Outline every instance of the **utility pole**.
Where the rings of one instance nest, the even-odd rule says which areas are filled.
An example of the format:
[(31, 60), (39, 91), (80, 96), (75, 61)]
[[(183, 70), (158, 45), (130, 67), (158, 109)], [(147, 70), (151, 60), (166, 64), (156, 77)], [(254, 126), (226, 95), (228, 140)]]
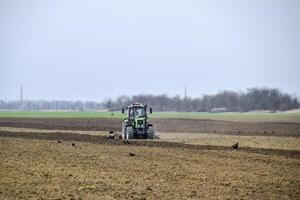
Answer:
[(20, 109), (24, 108), (23, 107), (23, 86), (21, 83), (20, 94)]
[(187, 85), (185, 84), (184, 96), (184, 100), (187, 100)]

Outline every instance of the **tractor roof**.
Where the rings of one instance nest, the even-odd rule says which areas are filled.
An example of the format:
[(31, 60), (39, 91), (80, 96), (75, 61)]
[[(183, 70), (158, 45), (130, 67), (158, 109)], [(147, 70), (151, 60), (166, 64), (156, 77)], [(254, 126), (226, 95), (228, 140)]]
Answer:
[(147, 105), (144, 105), (140, 103), (134, 103), (129, 106), (128, 107), (128, 108), (133, 107), (147, 107)]

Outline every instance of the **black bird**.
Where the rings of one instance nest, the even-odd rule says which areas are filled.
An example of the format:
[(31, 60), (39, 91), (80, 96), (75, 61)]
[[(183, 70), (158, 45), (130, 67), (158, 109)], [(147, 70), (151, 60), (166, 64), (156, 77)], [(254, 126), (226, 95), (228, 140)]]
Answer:
[(237, 143), (232, 145), (232, 148), (235, 149), (239, 149), (239, 143), (237, 141)]
[(130, 156), (135, 156), (137, 155), (133, 153), (129, 153)]
[(72, 143), (72, 146), (75, 147), (75, 145), (76, 144)]
[(63, 141), (61, 140), (56, 141), (59, 143), (63, 143)]

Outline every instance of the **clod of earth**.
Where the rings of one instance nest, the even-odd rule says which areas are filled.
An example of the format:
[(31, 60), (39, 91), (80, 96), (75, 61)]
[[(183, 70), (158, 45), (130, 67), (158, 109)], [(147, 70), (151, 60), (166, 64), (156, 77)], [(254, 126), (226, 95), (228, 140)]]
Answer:
[(86, 186), (82, 186), (78, 188), (79, 191), (86, 190), (95, 190), (96, 188), (96, 186), (88, 185)]

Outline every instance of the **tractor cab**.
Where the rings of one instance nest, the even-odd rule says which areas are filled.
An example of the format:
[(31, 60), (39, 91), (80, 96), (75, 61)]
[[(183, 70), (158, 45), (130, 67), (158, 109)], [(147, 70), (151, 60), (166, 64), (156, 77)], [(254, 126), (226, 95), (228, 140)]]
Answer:
[(142, 117), (146, 117), (146, 107), (140, 106), (142, 107), (129, 107), (128, 114), (129, 119), (132, 119)]

